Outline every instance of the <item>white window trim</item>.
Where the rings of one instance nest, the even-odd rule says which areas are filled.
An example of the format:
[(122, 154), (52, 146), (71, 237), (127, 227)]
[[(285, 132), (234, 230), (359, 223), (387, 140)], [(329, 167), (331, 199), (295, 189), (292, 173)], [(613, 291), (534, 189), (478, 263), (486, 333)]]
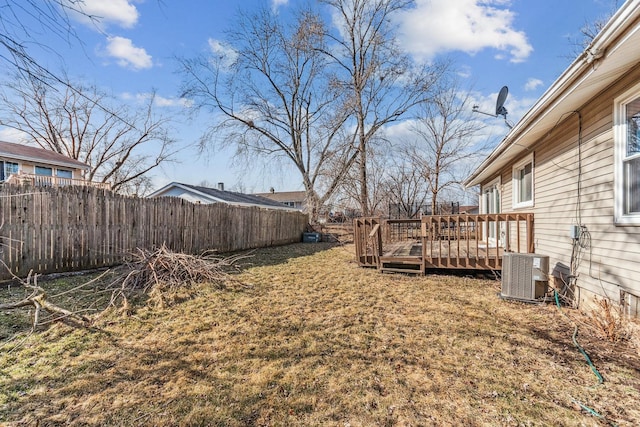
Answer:
[[(5, 174), (4, 179), (6, 180), (10, 177), (8, 176), (15, 174), (20, 173), (21, 167), (21, 163), (14, 160), (12, 160), (0, 159), (3, 163), (2, 168), (3, 168), (4, 176)], [(17, 165), (17, 171), (10, 174), (7, 174), (6, 168), (6, 164), (8, 163)]]
[(484, 197), (484, 193), (486, 189), (491, 187), (496, 186), (499, 196), (499, 203), (500, 205), (498, 209), (500, 213), (502, 210), (502, 195), (501, 180), (501, 176), (499, 176), (494, 179), (481, 186), (480, 197), (480, 201), (479, 205), (481, 214), (488, 214), (488, 207), (485, 202)]
[(626, 129), (625, 106), (627, 104), (640, 96), (640, 84), (637, 84), (620, 96), (614, 99), (614, 197), (614, 224), (623, 226), (628, 225), (640, 225), (640, 214), (624, 214), (624, 199), (625, 197), (623, 161), (626, 151)]
[[(512, 208), (515, 209), (533, 207), (535, 199), (535, 166), (533, 153), (531, 153), (517, 163), (513, 165), (512, 170)], [(531, 200), (522, 202), (517, 201), (520, 191), (519, 178), (518, 173), (530, 162), (532, 166), (531, 171)]]

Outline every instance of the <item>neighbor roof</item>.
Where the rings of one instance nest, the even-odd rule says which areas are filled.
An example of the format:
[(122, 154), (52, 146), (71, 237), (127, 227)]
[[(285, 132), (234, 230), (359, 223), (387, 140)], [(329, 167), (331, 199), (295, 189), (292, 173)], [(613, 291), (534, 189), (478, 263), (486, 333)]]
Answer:
[(79, 169), (90, 169), (90, 166), (84, 163), (53, 151), (22, 144), (19, 144), (0, 141), (0, 157), (6, 157), (12, 159), (27, 161), (58, 166), (64, 166)]
[(173, 182), (149, 195), (149, 197), (154, 197), (160, 195), (164, 192), (173, 187), (181, 188), (195, 194), (203, 195), (206, 198), (221, 202), (238, 205), (253, 205), (271, 208), (288, 209), (286, 206), (280, 203), (260, 196), (216, 189), (212, 188), (180, 183), (176, 182)]
[(629, 0), (619, 9), (585, 50), (563, 73), (510, 131), (501, 142), (464, 183), (467, 187), (477, 185), (493, 177), (504, 167), (529, 150), (533, 144), (545, 137), (555, 125), (586, 104), (637, 64), (640, 59), (640, 0)]
[(288, 191), (286, 192), (278, 192), (260, 193), (256, 193), (256, 195), (262, 197), (267, 198), (271, 200), (276, 201), (281, 203), (294, 201), (303, 202), (306, 198), (306, 191)]

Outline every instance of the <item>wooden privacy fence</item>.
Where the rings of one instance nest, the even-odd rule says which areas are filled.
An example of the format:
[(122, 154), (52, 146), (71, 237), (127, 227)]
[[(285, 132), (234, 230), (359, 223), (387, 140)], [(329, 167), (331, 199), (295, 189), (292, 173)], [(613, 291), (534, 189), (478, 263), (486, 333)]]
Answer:
[[(222, 203), (208, 205), (194, 204), (178, 198), (156, 198), (150, 199), (122, 196), (103, 189), (87, 187), (31, 188), (7, 185), (0, 187), (0, 260), (6, 264), (15, 275), (22, 277), (30, 272), (45, 273), (74, 271), (118, 264), (136, 248), (153, 249), (164, 243), (170, 250), (191, 254), (198, 254), (208, 250), (225, 252), (299, 242), (307, 224), (307, 215), (297, 211), (231, 206)], [(0, 265), (0, 280), (12, 277), (6, 268)]]

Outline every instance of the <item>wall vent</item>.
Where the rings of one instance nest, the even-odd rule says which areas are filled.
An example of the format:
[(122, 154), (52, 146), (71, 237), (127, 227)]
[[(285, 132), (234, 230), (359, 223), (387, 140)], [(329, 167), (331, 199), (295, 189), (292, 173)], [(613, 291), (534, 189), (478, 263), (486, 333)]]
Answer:
[(530, 302), (536, 301), (544, 298), (547, 291), (548, 284), (549, 256), (534, 254), (506, 253), (503, 255), (502, 270), (502, 284), (501, 297), (508, 299), (512, 299)]

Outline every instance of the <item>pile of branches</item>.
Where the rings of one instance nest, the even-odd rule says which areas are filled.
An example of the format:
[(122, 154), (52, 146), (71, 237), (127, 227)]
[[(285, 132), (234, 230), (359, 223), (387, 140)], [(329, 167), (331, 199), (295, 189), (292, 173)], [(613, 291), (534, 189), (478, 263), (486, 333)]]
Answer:
[(159, 306), (166, 306), (187, 293), (189, 288), (198, 283), (205, 283), (217, 289), (241, 288), (248, 287), (233, 277), (232, 273), (236, 270), (235, 262), (249, 255), (242, 254), (225, 257), (221, 257), (212, 252), (207, 252), (198, 256), (170, 251), (164, 244), (155, 250), (137, 249), (119, 269), (120, 273), (115, 283), (120, 283), (118, 292), (114, 293), (114, 297), (123, 297), (126, 304), (128, 295), (142, 293), (149, 296), (151, 302)]
[[(112, 270), (107, 270), (96, 278), (50, 297), (44, 288), (38, 282), (38, 275), (31, 274), (25, 279), (14, 277), (30, 294), (16, 302), (0, 303), (0, 311), (27, 308), (33, 311), (32, 332), (41, 324), (41, 312), (47, 312), (50, 316), (46, 323), (61, 321), (77, 326), (91, 326), (94, 320), (110, 308), (114, 308), (126, 314), (130, 313), (131, 306), (129, 300), (142, 295), (151, 306), (163, 307), (188, 298), (194, 285), (201, 283), (219, 289), (236, 289), (249, 287), (234, 277), (233, 273), (237, 271), (236, 262), (251, 255), (245, 253), (221, 258), (211, 251), (198, 256), (172, 252), (164, 245), (154, 250), (137, 249), (124, 264)], [(72, 308), (64, 307), (51, 301), (63, 296), (73, 297)], [(86, 316), (90, 312), (96, 316)]]

